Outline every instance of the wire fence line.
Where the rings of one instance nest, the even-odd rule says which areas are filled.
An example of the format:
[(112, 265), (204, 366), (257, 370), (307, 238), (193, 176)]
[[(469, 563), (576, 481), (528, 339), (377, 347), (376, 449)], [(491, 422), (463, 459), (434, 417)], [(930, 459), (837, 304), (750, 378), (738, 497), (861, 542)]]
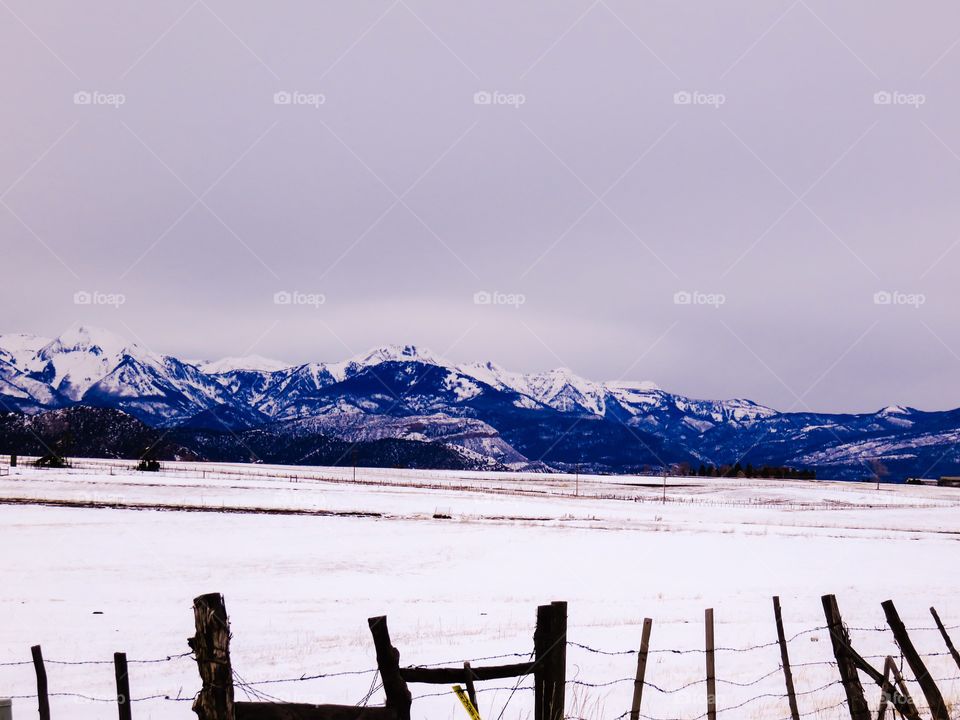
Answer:
[[(514, 473), (509, 476), (489, 472), (482, 478), (466, 473), (449, 471), (359, 467), (355, 478), (351, 473), (352, 466), (289, 466), (176, 461), (163, 463), (160, 473), (194, 480), (256, 480), (405, 488), (521, 495), (540, 497), (573, 496), (574, 475), (560, 473)], [(582, 497), (597, 500), (628, 501), (651, 504), (693, 505), (722, 508), (771, 507), (794, 511), (841, 511), (855, 509), (885, 510), (922, 509), (945, 507), (959, 507), (960, 503), (947, 500), (923, 501), (895, 504), (879, 502), (803, 502), (775, 498), (717, 499), (707, 492), (691, 496), (663, 496), (650, 480), (659, 480), (663, 475), (618, 476), (622, 481), (613, 484), (607, 476), (583, 476), (581, 482), (594, 484), (590, 491), (578, 493)], [(19, 472), (32, 471), (31, 476), (60, 471), (78, 475), (108, 474), (117, 477), (143, 475), (136, 467), (137, 460), (114, 460), (103, 458), (73, 458), (67, 468), (36, 468), (31, 465), (37, 456), (20, 456)], [(616, 487), (631, 487), (633, 492), (611, 490)], [(631, 478), (646, 482), (638, 483), (622, 482)], [(702, 480), (705, 478), (689, 477), (672, 479)], [(0, 455), (0, 468), (4, 459)]]
[[(475, 692), (479, 693), (500, 692), (519, 692), (534, 691), (536, 686), (530, 685), (515, 686), (484, 687), (476, 688)], [(450, 697), (452, 693), (448, 690), (440, 692), (428, 693), (417, 695), (412, 698), (414, 700), (438, 697)]]
[[(568, 645), (591, 653), (610, 656), (627, 655), (639, 655), (639, 649), (610, 650), (594, 647), (586, 644), (570, 641)], [(720, 646), (713, 648), (715, 652), (741, 653), (779, 646), (779, 641), (774, 641), (741, 647), (728, 647)], [(647, 650), (647, 655), (666, 654), (684, 655), (689, 654), (706, 654), (707, 650), (703, 648), (688, 648), (684, 649), (666, 648)], [(827, 626), (818, 626), (797, 632), (787, 639), (787, 643), (793, 642), (804, 636), (829, 630)]]
[[(371, 679), (369, 688), (357, 703), (357, 707), (365, 707), (383, 686), (379, 681), (378, 667), (363, 669), (305, 673), (295, 676), (247, 680), (233, 670), (234, 684), (248, 700), (271, 703), (287, 702), (263, 687), (368, 675)], [(532, 657), (532, 653), (513, 652), (469, 658), (417, 664), (410, 668), (432, 668), (461, 664), (465, 661), (472, 664), (500, 660)], [(785, 701), (789, 696), (785, 693), (764, 692), (738, 700), (734, 704), (716, 708), (716, 714), (731, 713), (762, 701)], [(607, 680), (570, 679), (565, 682), (568, 687), (598, 690), (637, 682), (634, 675)], [(636, 656), (640, 650), (606, 648), (568, 640), (567, 647), (594, 654), (611, 657)], [(715, 679), (718, 684), (739, 688), (751, 688), (781, 674), (784, 667), (779, 665), (749, 680)], [(184, 697), (181, 691), (176, 693), (156, 693), (127, 699), (131, 703), (160, 702), (180, 703), (193, 701), (194, 696)], [(645, 680), (644, 687), (665, 696), (672, 696), (707, 683), (705, 677), (674, 687), (667, 687)], [(194, 660), (194, 652), (170, 653), (156, 658), (129, 659), (128, 664), (159, 665), (187, 659)], [(67, 698), (94, 703), (117, 703), (117, 697), (98, 697), (81, 692), (48, 692), (50, 698)], [(741, 654), (779, 647), (779, 640), (738, 647), (715, 647), (714, 652)], [(88, 659), (84, 660), (46, 659), (46, 663), (64, 666), (98, 666), (113, 665), (113, 660)], [(656, 648), (647, 650), (647, 655), (668, 654), (676, 655), (707, 654), (708, 650), (697, 648)], [(512, 699), (514, 693), (534, 690), (534, 686), (518, 684), (514, 686), (477, 687), (477, 693), (509, 692)], [(814, 688), (795, 692), (793, 697), (807, 697), (820, 694), (843, 683), (840, 679)], [(828, 631), (828, 626), (816, 626), (799, 631), (785, 640), (788, 645), (808, 635)], [(791, 668), (836, 667), (836, 660), (826, 660), (791, 663)], [(640, 714), (644, 720), (704, 720), (710, 714), (706, 712), (696, 716), (662, 717)], [(881, 627), (848, 627), (848, 631), (860, 633), (886, 633), (890, 629)], [(847, 705), (845, 699), (839, 703), (800, 714), (804, 718)], [(0, 668), (29, 666), (34, 662), (30, 660), (0, 661)], [(413, 700), (451, 696), (450, 690), (415, 695)], [(947, 683), (960, 681), (960, 674), (934, 677), (933, 681)], [(37, 699), (37, 694), (11, 694), (10, 699), (26, 700)], [(940, 631), (939, 627), (914, 627), (911, 632)], [(926, 653), (927, 657), (951, 656), (950, 651)], [(863, 655), (864, 659), (885, 659), (889, 654)], [(622, 720), (631, 714), (626, 712), (612, 720)], [(905, 677), (907, 683), (917, 683), (916, 677)], [(943, 629), (956, 630), (960, 625), (950, 625)]]
[[(48, 664), (67, 666), (82, 666), (113, 665), (115, 660), (67, 660), (49, 659), (45, 658), (44, 662)], [(172, 654), (161, 658), (151, 659), (128, 659), (127, 664), (161, 664), (185, 658), (192, 657), (192, 652), (184, 652), (186, 653)], [(0, 662), (0, 667), (6, 667), (29, 666), (35, 663), (31, 660), (24, 660), (20, 661), (12, 661)]]

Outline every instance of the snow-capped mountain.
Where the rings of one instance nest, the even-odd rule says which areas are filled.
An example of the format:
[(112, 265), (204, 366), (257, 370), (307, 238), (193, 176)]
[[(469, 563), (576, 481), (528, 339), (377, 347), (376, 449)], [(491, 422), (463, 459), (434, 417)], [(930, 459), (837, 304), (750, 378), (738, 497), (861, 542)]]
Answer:
[(23, 363), (23, 367), (32, 377), (46, 383), (73, 401), (80, 400), (88, 388), (119, 365), (127, 355), (139, 356), (146, 355), (141, 349), (109, 331), (79, 326), (71, 329), (39, 348), (33, 357)]
[(8, 363), (17, 369), (23, 371), (30, 360), (34, 358), (40, 349), (51, 342), (51, 338), (15, 333), (0, 334), (0, 361)]
[(94, 406), (119, 408), (153, 425), (176, 424), (214, 405), (230, 401), (229, 395), (220, 384), (194, 366), (172, 357), (156, 354), (111, 332), (101, 329), (78, 326), (41, 345), (29, 359), (23, 349), (31, 345), (19, 336), (20, 357), (19, 364), (27, 378), (40, 384), (55, 395), (45, 398), (41, 404), (46, 408), (76, 403)]
[(107, 331), (78, 326), (53, 339), (21, 335), (0, 335), (0, 412), (36, 414), (77, 405), (121, 410), (154, 427), (236, 433), (260, 428), (273, 439), (322, 435), (343, 442), (424, 442), (441, 444), (457, 453), (470, 466), (567, 469), (577, 465), (598, 471), (634, 472), (676, 463), (719, 464), (736, 462), (823, 468), (830, 476), (863, 477), (880, 461), (895, 475), (960, 472), (960, 453), (954, 449), (960, 434), (960, 411), (930, 413), (896, 405), (865, 414), (782, 413), (747, 399), (698, 400), (671, 393), (649, 382), (588, 380), (565, 368), (533, 373), (513, 372), (491, 362), (457, 365), (413, 345), (384, 346), (338, 362), (291, 365), (257, 356), (193, 363), (158, 354)]
[(38, 381), (19, 371), (15, 366), (8, 362), (0, 359), (0, 410), (27, 412), (37, 412), (62, 406), (68, 402), (67, 398), (45, 383)]
[(523, 374), (508, 371), (492, 362), (464, 365), (460, 369), (466, 374), (499, 389), (509, 389), (535, 401), (536, 404), (547, 406), (562, 412), (580, 412), (598, 415), (603, 415), (605, 411), (605, 399), (606, 391), (604, 385), (581, 378), (568, 369), (560, 368), (541, 373)]

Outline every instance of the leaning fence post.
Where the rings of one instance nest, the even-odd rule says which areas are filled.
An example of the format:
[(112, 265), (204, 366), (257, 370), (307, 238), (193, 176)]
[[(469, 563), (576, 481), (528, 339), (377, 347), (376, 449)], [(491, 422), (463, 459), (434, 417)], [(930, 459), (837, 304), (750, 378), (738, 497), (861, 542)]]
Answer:
[(132, 720), (128, 670), (127, 661), (125, 653), (114, 653), (114, 659), (117, 694), (117, 698), (120, 720)]
[(214, 593), (200, 596), (194, 599), (194, 611), (196, 635), (187, 641), (195, 655), (202, 683), (202, 687), (191, 707), (200, 720), (235, 720), (233, 682), (229, 650), (230, 634), (229, 622), (222, 595)]
[(368, 625), (372, 634), (375, 647), (377, 663), (386, 697), (386, 706), (393, 709), (397, 714), (398, 720), (410, 720), (410, 710), (412, 702), (412, 697), (407, 685), (401, 676), (399, 664), (400, 653), (391, 643), (386, 616), (379, 616), (368, 619)]
[(915, 705), (904, 680), (892, 657), (887, 656), (884, 666), (881, 699), (876, 720), (883, 720), (888, 703), (892, 700), (896, 703), (896, 693), (898, 691), (912, 712), (918, 718)]
[(49, 705), (47, 677), (42, 654), (41, 645), (31, 647), (32, 656), (37, 678), (38, 711), (40, 720), (50, 720), (50, 709)]
[(942, 696), (935, 682), (928, 672), (908, 633), (897, 612), (892, 600), (886, 600), (882, 605), (889, 625), (900, 648), (925, 696), (932, 716), (934, 720), (949, 720), (949, 715)]
[(649, 640), (653, 621), (649, 618), (645, 618), (643, 624), (640, 650), (638, 654), (638, 659), (637, 668), (632, 705), (631, 707), (630, 720), (639, 720), (646, 666), (649, 648)]
[(715, 666), (714, 621), (713, 608), (705, 609), (705, 631), (707, 706), (707, 714), (708, 720), (716, 720), (716, 689)]
[(796, 699), (795, 690), (789, 658), (788, 648), (783, 625), (780, 598), (774, 595), (773, 602), (775, 619), (781, 655), (781, 662), (783, 669), (789, 704), (792, 720), (799, 720), (800, 716)]
[(859, 678), (856, 664), (848, 651), (850, 644), (849, 634), (843, 624), (836, 599), (834, 595), (823, 595), (822, 602), (828, 629), (830, 633), (833, 649), (846, 695), (849, 709), (852, 720), (871, 720), (871, 714), (864, 696), (863, 688)]
[(463, 664), (466, 678), (465, 683), (468, 696), (475, 709), (479, 709), (474, 680), (474, 676), (470, 662), (466, 661)]
[(931, 606), (930, 611), (943, 638), (946, 644), (946, 645), (958, 667), (960, 667), (960, 656), (938, 614), (935, 608)]
[(534, 720), (563, 720), (566, 682), (566, 654), (567, 604), (563, 602), (554, 602), (549, 605), (537, 607), (537, 623), (534, 635), (535, 657), (534, 669), (535, 689), (535, 699)]
[(884, 720), (888, 703), (893, 691), (892, 670), (896, 668), (891, 656), (887, 656), (884, 666), (883, 679), (881, 686), (881, 697), (877, 712), (876, 720)]

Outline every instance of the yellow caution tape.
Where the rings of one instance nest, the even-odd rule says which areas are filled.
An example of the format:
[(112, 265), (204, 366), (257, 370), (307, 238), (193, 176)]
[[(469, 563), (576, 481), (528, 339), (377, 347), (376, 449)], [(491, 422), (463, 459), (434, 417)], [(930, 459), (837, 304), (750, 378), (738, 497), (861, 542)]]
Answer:
[(460, 685), (455, 685), (452, 689), (458, 698), (472, 720), (481, 720), (481, 717), (478, 711), (471, 701), (465, 690)]

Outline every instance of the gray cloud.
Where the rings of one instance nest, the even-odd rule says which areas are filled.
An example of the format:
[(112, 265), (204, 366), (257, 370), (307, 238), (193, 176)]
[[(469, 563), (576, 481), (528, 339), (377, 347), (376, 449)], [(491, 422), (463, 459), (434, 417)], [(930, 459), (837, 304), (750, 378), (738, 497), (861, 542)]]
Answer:
[[(77, 320), (107, 326), (157, 349), (194, 358), (253, 352), (290, 360), (333, 359), (386, 342), (415, 342), (460, 360), (489, 359), (524, 370), (566, 365), (587, 377), (651, 379), (671, 390), (704, 397), (746, 396), (782, 408), (867, 411), (893, 402), (928, 409), (960, 405), (960, 329), (956, 326), (960, 108), (955, 89), (959, 8), (943, 1), (910, 8), (894, 4), (806, 2), (694, 4), (598, 2), (448, 4), (422, 1), (266, 5), (205, 0), (136, 8), (112, 1), (88, 7), (10, 1), (1, 9), (4, 111), (0, 119), (0, 235), (3, 239), (2, 330), (55, 334)], [(72, 294), (81, 289), (125, 294), (122, 308), (76, 306)], [(324, 295), (323, 306), (277, 306), (272, 298), (279, 289)], [(522, 306), (473, 304), (477, 291), (524, 295)], [(724, 298), (720, 304), (676, 304), (676, 293)], [(924, 304), (901, 300), (920, 293)]]

